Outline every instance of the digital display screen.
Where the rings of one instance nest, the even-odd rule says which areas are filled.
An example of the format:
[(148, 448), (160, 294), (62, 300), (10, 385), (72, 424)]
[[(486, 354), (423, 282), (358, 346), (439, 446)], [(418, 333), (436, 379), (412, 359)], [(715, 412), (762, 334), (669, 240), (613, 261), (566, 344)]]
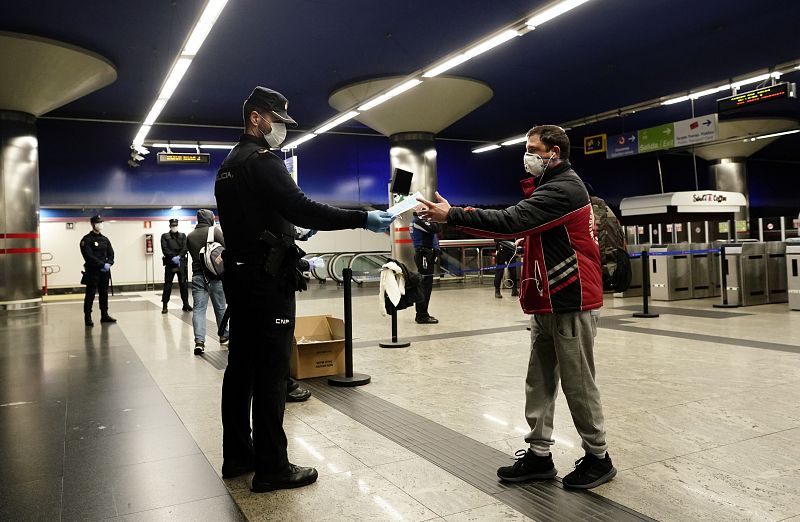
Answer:
[(794, 84), (784, 83), (765, 87), (717, 100), (718, 112), (722, 112), (763, 103), (771, 100), (794, 97)]
[(170, 164), (210, 164), (210, 153), (181, 153), (159, 152), (157, 155), (157, 165)]

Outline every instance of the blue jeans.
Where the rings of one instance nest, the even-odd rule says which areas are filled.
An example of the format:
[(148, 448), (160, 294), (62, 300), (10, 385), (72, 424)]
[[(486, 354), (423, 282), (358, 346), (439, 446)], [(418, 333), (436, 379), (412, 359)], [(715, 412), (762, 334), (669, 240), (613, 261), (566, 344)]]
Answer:
[[(206, 313), (209, 295), (210, 295), (216, 318), (216, 322), (219, 327), (226, 309), (226, 302), (221, 280), (205, 280), (202, 274), (193, 274), (192, 281), (192, 293), (194, 305), (194, 309), (192, 319), (195, 341), (205, 341), (206, 331)], [(227, 327), (224, 336), (226, 337), (230, 336)]]

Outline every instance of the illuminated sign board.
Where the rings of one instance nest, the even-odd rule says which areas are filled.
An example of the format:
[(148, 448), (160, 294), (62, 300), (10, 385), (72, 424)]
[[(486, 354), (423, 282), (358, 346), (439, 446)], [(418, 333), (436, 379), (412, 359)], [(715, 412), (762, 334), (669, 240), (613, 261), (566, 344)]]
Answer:
[(771, 100), (795, 97), (795, 84), (791, 83), (782, 83), (765, 87), (717, 100), (718, 112), (722, 112), (760, 104)]
[(601, 134), (597, 135), (584, 137), (584, 155), (606, 152), (607, 147), (606, 143), (607, 135), (605, 134)]
[(157, 165), (182, 164), (210, 164), (210, 153), (182, 153), (160, 152), (157, 155)]

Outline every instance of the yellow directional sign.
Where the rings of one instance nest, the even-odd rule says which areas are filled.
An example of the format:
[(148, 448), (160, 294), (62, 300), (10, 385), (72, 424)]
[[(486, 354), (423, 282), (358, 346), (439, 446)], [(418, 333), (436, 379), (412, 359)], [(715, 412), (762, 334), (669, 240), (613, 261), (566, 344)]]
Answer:
[(605, 152), (607, 148), (606, 143), (607, 134), (600, 134), (596, 135), (584, 137), (584, 153), (585, 155)]

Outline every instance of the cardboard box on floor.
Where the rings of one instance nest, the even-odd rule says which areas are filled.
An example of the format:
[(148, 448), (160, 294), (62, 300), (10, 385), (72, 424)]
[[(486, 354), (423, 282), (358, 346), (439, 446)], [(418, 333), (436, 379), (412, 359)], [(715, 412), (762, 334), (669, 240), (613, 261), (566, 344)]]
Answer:
[(296, 317), (294, 336), (291, 359), (291, 376), (296, 379), (343, 374), (345, 370), (344, 343), (344, 324), (342, 320), (329, 315), (317, 316)]

